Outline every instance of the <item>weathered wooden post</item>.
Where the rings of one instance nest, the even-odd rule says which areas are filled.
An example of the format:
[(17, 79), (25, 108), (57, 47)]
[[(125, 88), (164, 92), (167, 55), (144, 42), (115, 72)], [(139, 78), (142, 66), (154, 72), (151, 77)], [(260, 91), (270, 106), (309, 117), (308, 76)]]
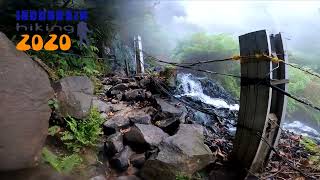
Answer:
[(142, 45), (141, 38), (138, 34), (138, 36), (135, 36), (134, 39), (135, 56), (136, 64), (136, 73), (139, 74), (143, 74), (144, 72), (144, 62), (143, 58)]
[[(241, 60), (241, 87), (240, 104), (239, 119), (238, 119), (236, 135), (234, 142), (233, 154), (233, 158), (239, 168), (243, 170), (241, 176), (247, 176), (247, 170), (253, 173), (259, 172), (263, 168), (269, 157), (270, 152), (269, 143), (272, 147), (276, 143), (279, 132), (279, 127), (271, 123), (275, 121), (279, 124), (284, 117), (286, 100), (284, 96), (276, 92), (273, 92), (269, 86), (264, 85), (264, 83), (279, 84), (278, 86), (285, 89), (286, 85), (279, 81), (271, 80), (274, 76), (277, 80), (282, 80), (286, 78), (286, 68), (282, 63), (277, 69), (273, 69), (274, 67), (271, 62), (267, 57), (257, 58), (254, 56), (257, 54), (263, 54), (270, 55), (274, 53), (283, 55), (283, 48), (280, 34), (275, 36), (271, 36), (271, 41), (269, 38), (265, 30), (261, 30), (243, 35), (239, 37), (240, 49), (240, 55), (253, 57)], [(284, 56), (279, 56), (279, 58), (284, 58)], [(268, 144), (264, 141), (268, 141)]]

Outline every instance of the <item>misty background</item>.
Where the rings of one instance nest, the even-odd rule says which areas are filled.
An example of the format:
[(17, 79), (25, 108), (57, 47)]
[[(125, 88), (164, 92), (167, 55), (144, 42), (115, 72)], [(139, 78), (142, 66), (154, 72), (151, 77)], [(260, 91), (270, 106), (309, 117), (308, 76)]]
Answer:
[[(158, 58), (169, 61), (183, 62), (224, 58), (239, 54), (238, 36), (254, 31), (266, 29), (269, 34), (281, 32), (289, 62), (295, 63), (316, 73), (320, 73), (320, 1), (253, 1), (183, 0), (74, 0), (65, 7), (72, 8), (89, 9), (89, 28), (93, 30), (91, 37), (94, 46), (99, 50), (97, 54), (101, 57), (105, 57), (105, 49), (110, 48), (112, 53), (116, 56), (121, 69), (124, 65), (125, 60), (133, 62), (133, 37), (139, 34), (142, 38), (142, 44), (145, 51)], [(16, 22), (15, 17), (15, 11), (19, 9), (61, 8), (66, 1), (62, 0), (51, 0), (32, 0), (18, 1), (0, 0), (0, 30), (15, 42), (19, 36), (15, 29)], [(297, 70), (289, 68), (289, 92), (295, 95), (303, 97), (309, 100), (315, 105), (320, 106), (320, 81)], [(320, 130), (320, 113), (289, 99), (288, 104), (288, 119), (295, 120), (300, 120)], [(60, 72), (77, 67), (83, 68), (82, 61), (75, 58), (71, 59), (60, 53), (58, 63), (52, 60), (47, 63)], [(200, 66), (199, 68), (226, 73), (239, 74), (240, 68), (239, 63), (228, 63)], [(220, 83), (235, 96), (239, 98), (240, 90), (239, 81), (229, 78), (205, 75)], [(148, 57), (144, 58), (149, 67), (159, 66)], [(45, 56), (43, 58), (54, 59), (58, 56)], [(75, 53), (84, 52), (74, 49), (70, 52)], [(70, 35), (72, 39), (77, 40), (76, 35)], [(117, 71), (114, 67), (110, 65), (110, 69)], [(130, 68), (134, 72), (133, 66), (131, 62)]]

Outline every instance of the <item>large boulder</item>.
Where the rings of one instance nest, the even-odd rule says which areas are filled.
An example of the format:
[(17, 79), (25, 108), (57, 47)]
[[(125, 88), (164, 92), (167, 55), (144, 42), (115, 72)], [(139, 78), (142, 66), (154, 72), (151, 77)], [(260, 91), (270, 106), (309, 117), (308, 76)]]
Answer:
[(130, 126), (130, 122), (128, 118), (129, 117), (121, 116), (122, 115), (117, 115), (107, 120), (103, 125), (104, 134), (106, 135), (110, 135), (120, 131), (120, 129), (124, 129), (129, 127)]
[(59, 103), (59, 112), (61, 115), (65, 117), (70, 116), (74, 117), (78, 119), (83, 119), (87, 117), (90, 111), (90, 110), (92, 103), (94, 88), (94, 86), (92, 82), (88, 77), (84, 76), (69, 76), (71, 77), (66, 77), (58, 81), (58, 82), (54, 84), (54, 88), (57, 94), (57, 96)]
[(121, 151), (114, 156), (110, 161), (111, 166), (113, 166), (116, 170), (121, 171), (125, 171), (129, 166), (129, 159), (133, 152), (129, 146), (125, 146), (122, 151)]
[(24, 53), (16, 50), (16, 48), (13, 44), (4, 34), (0, 32), (0, 100), (0, 167), (0, 171), (5, 170), (14, 170), (34, 166), (40, 158), (39, 156), (47, 134), (48, 122), (51, 114), (51, 110), (48, 105), (48, 100), (53, 98), (53, 93), (47, 73), (35, 62)]
[(181, 105), (181, 107), (178, 107), (169, 103), (169, 102), (164, 99), (158, 98), (159, 97), (155, 98), (156, 102), (158, 106), (158, 108), (161, 113), (162, 118), (167, 118), (178, 117), (178, 118), (182, 116), (184, 111), (184, 109)]
[(108, 113), (112, 111), (112, 105), (113, 107), (112, 103), (108, 102), (107, 103), (97, 99), (95, 96), (92, 101), (92, 107), (97, 108), (97, 110), (101, 113)]
[(107, 141), (105, 143), (105, 148), (106, 152), (109, 156), (113, 156), (115, 154), (120, 152), (123, 148), (124, 147), (123, 142), (123, 138), (121, 133), (119, 132), (117, 133), (116, 133), (108, 137)]
[(145, 90), (143, 89), (132, 89), (134, 90), (129, 90), (124, 93), (125, 100), (129, 101), (134, 100), (144, 100), (146, 96), (145, 94)]
[(159, 147), (160, 151), (157, 156), (146, 161), (141, 171), (141, 174), (144, 179), (163, 180), (175, 180), (175, 176), (179, 173), (183, 173), (187, 175), (191, 175), (201, 169), (208, 165), (209, 163), (213, 162), (215, 158), (210, 150), (204, 143), (203, 129), (201, 125), (185, 124), (181, 124), (178, 132), (173, 136), (167, 137), (164, 141), (160, 143)]
[(131, 147), (134, 148), (135, 146), (142, 147), (143, 145), (150, 146), (158, 146), (162, 140), (163, 140), (169, 136), (159, 128), (153, 125), (139, 124), (134, 124), (136, 125), (129, 130), (124, 136), (126, 141), (133, 146)]

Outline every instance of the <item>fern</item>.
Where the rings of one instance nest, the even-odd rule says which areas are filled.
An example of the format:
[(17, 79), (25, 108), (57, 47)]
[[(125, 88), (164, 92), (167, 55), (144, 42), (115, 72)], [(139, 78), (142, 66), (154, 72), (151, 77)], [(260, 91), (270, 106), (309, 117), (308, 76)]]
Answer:
[(102, 133), (101, 125), (104, 121), (97, 109), (93, 108), (90, 112), (88, 119), (81, 120), (77, 120), (69, 116), (69, 117), (65, 119), (67, 123), (68, 131), (63, 132), (63, 136), (61, 138), (65, 145), (66, 144), (68, 148), (72, 149), (76, 152), (78, 152), (79, 151), (81, 147), (88, 146), (95, 146), (97, 141), (99, 137)]
[(71, 171), (82, 162), (82, 158), (78, 155), (77, 154), (73, 154), (69, 156), (62, 157), (59, 157), (46, 148), (43, 148), (42, 153), (42, 159), (46, 162), (50, 164), (53, 168), (59, 172), (68, 173)]

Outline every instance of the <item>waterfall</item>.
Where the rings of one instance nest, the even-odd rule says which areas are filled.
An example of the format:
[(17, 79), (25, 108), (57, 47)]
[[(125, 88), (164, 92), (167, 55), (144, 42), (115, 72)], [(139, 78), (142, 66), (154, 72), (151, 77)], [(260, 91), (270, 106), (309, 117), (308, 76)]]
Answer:
[(195, 78), (190, 74), (178, 74), (178, 79), (180, 82), (180, 87), (178, 88), (182, 89), (182, 94), (178, 95), (181, 97), (182, 96), (186, 96), (191, 97), (195, 99), (197, 99), (206, 104), (214, 106), (216, 108), (226, 108), (232, 110), (239, 110), (239, 105), (237, 104), (233, 104), (229, 105), (225, 100), (218, 98), (214, 98), (208, 95), (204, 94), (203, 88), (200, 82), (201, 78)]

